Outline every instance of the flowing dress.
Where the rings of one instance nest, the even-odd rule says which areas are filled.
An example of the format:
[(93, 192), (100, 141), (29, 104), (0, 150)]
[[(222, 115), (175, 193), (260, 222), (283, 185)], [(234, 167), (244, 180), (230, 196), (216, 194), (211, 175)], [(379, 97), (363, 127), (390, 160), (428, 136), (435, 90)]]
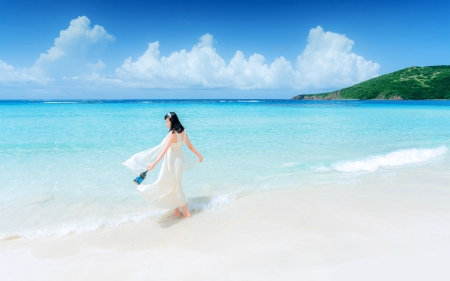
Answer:
[[(170, 209), (183, 206), (186, 202), (182, 184), (183, 171), (191, 168), (199, 161), (190, 155), (185, 155), (181, 147), (185, 141), (180, 134), (177, 133), (177, 143), (172, 143), (163, 158), (162, 165), (157, 180), (151, 184), (142, 184), (137, 187), (140, 193), (146, 197), (151, 203), (157, 207), (165, 209)], [(131, 169), (134, 173), (139, 174), (146, 170), (148, 166), (157, 158), (164, 148), (166, 141), (171, 132), (170, 132), (159, 145), (144, 151), (137, 153), (122, 164)], [(185, 138), (187, 134), (185, 133)]]

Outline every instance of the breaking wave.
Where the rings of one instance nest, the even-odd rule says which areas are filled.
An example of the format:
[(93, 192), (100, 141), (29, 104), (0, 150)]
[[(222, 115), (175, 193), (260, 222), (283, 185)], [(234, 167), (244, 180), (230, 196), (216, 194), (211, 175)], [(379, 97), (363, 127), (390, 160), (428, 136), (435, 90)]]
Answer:
[[(152, 218), (157, 218), (165, 215), (168, 210), (160, 210), (138, 213), (127, 214), (120, 218), (112, 219), (100, 219), (82, 220), (78, 222), (68, 223), (64, 223), (36, 230), (19, 231), (0, 235), (0, 241), (22, 238), (33, 238), (49, 236), (58, 237), (62, 237), (71, 234), (82, 234), (99, 230), (106, 227), (115, 227), (129, 223), (139, 223)], [(235, 200), (236, 196), (234, 195), (217, 195), (215, 196), (211, 196), (194, 198), (188, 202), (189, 210), (194, 213), (213, 210), (220, 208)]]
[(351, 172), (368, 171), (372, 172), (377, 170), (382, 167), (389, 167), (400, 166), (428, 161), (433, 158), (444, 155), (449, 149), (445, 146), (440, 146), (435, 148), (411, 149), (403, 149), (392, 152), (385, 155), (371, 156), (363, 160), (349, 161), (344, 161), (333, 163), (330, 168), (322, 166), (320, 167), (316, 167), (316, 171), (320, 172), (324, 172), (332, 170), (342, 172)]

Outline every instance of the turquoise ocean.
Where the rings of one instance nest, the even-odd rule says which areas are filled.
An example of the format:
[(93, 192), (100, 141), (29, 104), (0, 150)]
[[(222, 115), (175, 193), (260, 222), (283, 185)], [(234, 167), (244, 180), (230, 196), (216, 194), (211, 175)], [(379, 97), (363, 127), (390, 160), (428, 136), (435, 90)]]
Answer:
[[(204, 157), (204, 161), (183, 175), (184, 190), (191, 210), (210, 211), (225, 207), (236, 198), (270, 190), (282, 191), (309, 187), (326, 188), (331, 185), (353, 186), (368, 176), (371, 180), (397, 176), (398, 172), (415, 174), (423, 170), (450, 173), (450, 101), (307, 101), (273, 100), (82, 100), (76, 101), (0, 101), (0, 238), (60, 236), (85, 233), (126, 224), (138, 224), (162, 215), (164, 211), (153, 208), (138, 192), (133, 182), (135, 175), (122, 164), (132, 154), (158, 145), (167, 133), (163, 117), (170, 111), (176, 112), (186, 129), (191, 141)], [(159, 166), (147, 176), (146, 183), (156, 179)]]

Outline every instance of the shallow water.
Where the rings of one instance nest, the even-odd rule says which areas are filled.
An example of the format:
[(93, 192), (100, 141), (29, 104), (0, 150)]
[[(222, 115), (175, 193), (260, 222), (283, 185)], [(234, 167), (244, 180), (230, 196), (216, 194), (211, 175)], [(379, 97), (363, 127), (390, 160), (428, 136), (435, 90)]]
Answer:
[[(168, 111), (177, 112), (193, 143), (206, 160), (184, 175), (184, 189), (193, 209), (217, 209), (239, 197), (269, 189), (299, 189), (312, 186), (326, 186), (332, 184), (350, 185), (368, 177), (374, 180), (386, 177), (395, 177), (399, 171), (419, 172), (424, 170), (446, 173), (450, 162), (450, 101), (303, 101), (273, 100), (140, 100), (133, 101), (0, 101), (0, 235), (2, 239), (16, 236), (29, 237), (52, 235), (61, 236), (71, 233), (82, 233), (96, 230), (102, 227), (113, 227), (129, 222), (138, 223), (163, 213), (149, 205), (137, 191), (133, 182), (134, 175), (121, 164), (133, 153), (158, 145), (167, 132), (163, 118)], [(157, 169), (145, 181), (156, 179)]]

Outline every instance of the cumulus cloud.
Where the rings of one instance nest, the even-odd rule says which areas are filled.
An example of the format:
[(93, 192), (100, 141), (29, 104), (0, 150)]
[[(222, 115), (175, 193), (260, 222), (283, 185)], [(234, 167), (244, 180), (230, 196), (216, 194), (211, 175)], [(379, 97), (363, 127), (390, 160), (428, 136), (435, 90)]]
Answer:
[(179, 52), (174, 52), (168, 57), (164, 57), (160, 58), (159, 42), (150, 43), (148, 48), (145, 53), (134, 62), (132, 61), (131, 57), (125, 60), (123, 64), (120, 68), (116, 69), (116, 73), (118, 77), (130, 80), (137, 80), (145, 82), (147, 86), (162, 87), (169, 87), (199, 85), (207, 85), (210, 83), (217, 85), (222, 81), (214, 79), (219, 75), (220, 70), (225, 67), (225, 62), (215, 51), (212, 47), (212, 35), (206, 34), (200, 38), (200, 42), (196, 45), (188, 52), (184, 49)]
[(159, 87), (163, 88), (186, 87), (203, 87), (214, 88), (221, 87), (241, 89), (263, 89), (286, 88), (302, 89), (309, 87), (321, 88), (337, 86), (347, 86), (377, 76), (379, 65), (351, 52), (354, 42), (343, 35), (325, 31), (319, 26), (310, 30), (307, 46), (297, 60), (295, 70), (290, 62), (283, 57), (276, 58), (271, 64), (266, 64), (264, 56), (255, 53), (247, 59), (241, 51), (237, 51), (234, 56), (228, 64), (218, 55), (213, 47), (213, 37), (209, 34), (200, 37), (199, 43), (189, 51), (183, 50), (173, 53), (167, 57), (160, 57), (159, 42), (150, 43), (146, 52), (134, 62), (131, 58), (126, 59), (120, 68), (115, 69), (117, 77), (143, 87)]
[(322, 87), (337, 86), (344, 86), (356, 83), (375, 77), (380, 67), (378, 63), (366, 60), (362, 57), (351, 52), (354, 42), (343, 35), (330, 32), (324, 32), (322, 28), (319, 26), (316, 28), (311, 29), (308, 38), (308, 44), (302, 53), (297, 59), (297, 68), (301, 77), (306, 83), (318, 88)]
[(90, 20), (85, 16), (81, 16), (71, 21), (67, 29), (60, 31), (60, 35), (54, 41), (54, 45), (45, 53), (41, 53), (39, 57), (31, 67), (22, 69), (16, 69), (12, 66), (0, 60), (0, 81), (7, 82), (24, 82), (31, 81), (41, 83), (45, 83), (64, 76), (81, 75), (88, 75), (105, 67), (105, 65), (100, 59), (95, 63), (91, 63), (105, 45), (106, 43), (116, 40), (113, 36), (106, 31), (103, 27), (98, 25), (90, 26)]
[(379, 65), (352, 52), (354, 42), (344, 35), (326, 31), (319, 26), (310, 30), (306, 47), (297, 58), (296, 62), (292, 63), (283, 57), (276, 58), (273, 62), (267, 62), (264, 56), (256, 53), (246, 57), (239, 49), (228, 63), (223, 60), (213, 46), (213, 36), (209, 34), (201, 36), (198, 43), (189, 50), (183, 49), (167, 56), (160, 56), (160, 45), (158, 41), (149, 44), (144, 54), (135, 60), (130, 57), (125, 60), (121, 66), (115, 69), (114, 75), (107, 77), (101, 74), (106, 65), (99, 57), (104, 47), (116, 39), (100, 25), (91, 26), (90, 20), (84, 16), (71, 20), (68, 28), (61, 31), (59, 36), (54, 40), (54, 44), (46, 53), (42, 53), (30, 68), (18, 69), (0, 59), (0, 83), (17, 82), (27, 82), (48, 83), (56, 79), (67, 81), (84, 81), (85, 85), (99, 86), (103, 85), (144, 88), (223, 88), (247, 90), (252, 89), (296, 89), (342, 87), (351, 85), (377, 76)]
[(275, 60), (271, 65), (266, 65), (264, 56), (255, 54), (246, 59), (241, 51), (237, 51), (235, 55), (228, 65), (216, 52), (212, 46), (213, 42), (213, 36), (209, 34), (204, 34), (200, 39), (198, 44), (193, 47), (190, 51), (183, 50), (173, 53), (167, 57), (160, 57), (159, 42), (150, 43), (148, 49), (143, 55), (133, 62), (131, 58), (126, 59), (121, 67), (115, 70), (118, 77), (129, 81), (134, 80), (143, 86), (171, 88), (176, 87), (196, 86), (207, 87), (227, 87), (243, 89), (266, 88), (274, 88), (290, 82), (285, 79), (292, 74), (293, 70), (291, 64), (282, 57)]
[(60, 31), (60, 36), (55, 39), (54, 44), (46, 53), (42, 53), (30, 69), (30, 71), (37, 75), (42, 75), (53, 77), (58, 76), (62, 74), (66, 76), (77, 75), (93, 69), (97, 70), (104, 68), (104, 64), (101, 60), (95, 64), (99, 65), (93, 68), (94, 64), (89, 61), (98, 54), (98, 50), (104, 48), (106, 43), (115, 40), (114, 36), (108, 33), (103, 27), (98, 25), (90, 26), (91, 22), (86, 16), (81, 16), (71, 21), (67, 29)]
[(34, 81), (38, 82), (35, 77), (29, 73), (28, 69), (17, 69), (12, 66), (1, 60), (0, 61), (0, 82), (19, 82)]

